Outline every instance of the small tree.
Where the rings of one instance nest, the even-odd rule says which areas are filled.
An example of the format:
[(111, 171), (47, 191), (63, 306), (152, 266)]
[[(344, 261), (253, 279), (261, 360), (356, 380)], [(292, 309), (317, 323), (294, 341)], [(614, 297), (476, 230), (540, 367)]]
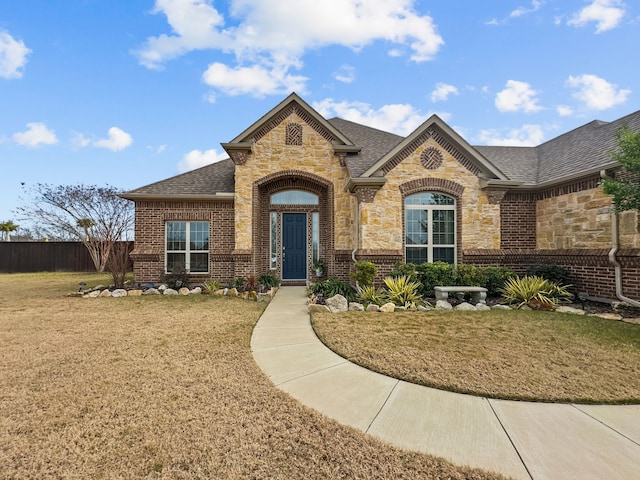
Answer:
[(626, 125), (616, 131), (616, 138), (618, 146), (617, 150), (611, 153), (611, 157), (622, 165), (625, 173), (616, 179), (605, 179), (600, 183), (605, 193), (611, 195), (614, 208), (617, 212), (640, 209), (640, 131), (634, 131)]
[(24, 219), (34, 221), (51, 234), (47, 236), (62, 238), (73, 238), (82, 242), (88, 250), (97, 271), (103, 272), (115, 242), (127, 239), (134, 222), (134, 213), (132, 203), (120, 197), (118, 189), (108, 186), (103, 187), (82, 185), (52, 186), (45, 184), (37, 184), (30, 192), (33, 197), (32, 202), (18, 208), (18, 212)]
[(17, 230), (19, 227), (19, 225), (17, 225), (11, 221), (7, 221), (5, 222), (1, 222), (0, 225), (0, 229), (3, 233), (3, 239), (8, 242), (11, 240), (10, 233)]

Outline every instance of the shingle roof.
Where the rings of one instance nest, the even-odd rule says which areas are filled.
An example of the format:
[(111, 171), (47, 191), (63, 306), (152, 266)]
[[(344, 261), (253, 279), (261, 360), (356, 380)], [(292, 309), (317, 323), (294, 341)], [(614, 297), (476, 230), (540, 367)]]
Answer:
[(234, 192), (235, 184), (234, 179), (235, 165), (229, 158), (221, 161), (148, 185), (129, 191), (122, 195), (124, 198), (159, 197), (165, 196), (198, 197)]
[[(500, 171), (510, 180), (522, 182), (524, 186), (533, 186), (560, 181), (573, 176), (611, 166), (613, 162), (609, 153), (616, 148), (615, 132), (624, 124), (635, 130), (640, 130), (640, 111), (611, 122), (594, 121), (534, 147), (474, 146), (475, 150)], [(234, 178), (235, 164), (229, 159), (216, 163), (127, 192), (123, 197), (132, 199), (148, 197), (200, 197), (235, 192)], [(364, 173), (404, 140), (401, 136), (338, 118), (333, 118), (327, 122), (362, 150), (358, 154), (347, 154), (346, 163), (352, 178), (361, 177)]]

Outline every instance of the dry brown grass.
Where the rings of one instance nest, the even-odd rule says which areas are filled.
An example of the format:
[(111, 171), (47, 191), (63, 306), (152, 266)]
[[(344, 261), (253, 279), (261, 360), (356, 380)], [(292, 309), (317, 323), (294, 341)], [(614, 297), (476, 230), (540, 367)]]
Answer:
[(356, 363), (376, 371), (415, 383), (455, 391), (497, 398), (588, 403), (640, 403), (640, 326), (596, 318), (546, 312), (504, 311), (491, 312), (413, 313), (376, 314), (352, 312), (338, 315), (314, 314), (313, 321), (317, 334), (334, 351)]
[(458, 467), (429, 456), (398, 450), (328, 419), (303, 406), (275, 388), (254, 363), (249, 346), (251, 331), (261, 312), (262, 305), (233, 299), (205, 297), (135, 297), (120, 299), (74, 299), (61, 296), (87, 277), (69, 274), (42, 274), (34, 275), (0, 275), (0, 479), (62, 478), (101, 479), (165, 478), (170, 479), (244, 479), (355, 478), (494, 479), (503, 477)]

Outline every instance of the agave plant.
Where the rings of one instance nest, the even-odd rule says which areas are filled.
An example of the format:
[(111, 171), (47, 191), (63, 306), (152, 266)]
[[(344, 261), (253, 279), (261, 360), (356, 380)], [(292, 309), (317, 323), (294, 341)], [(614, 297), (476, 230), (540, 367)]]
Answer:
[(357, 286), (356, 299), (360, 302), (366, 305), (370, 304), (381, 305), (385, 302), (386, 298), (385, 291), (372, 285), (368, 285), (366, 286)]
[(388, 289), (387, 294), (389, 301), (399, 306), (414, 306), (422, 301), (418, 292), (420, 287), (419, 282), (410, 280), (408, 277), (403, 275), (398, 277), (387, 277), (383, 280)]
[(520, 308), (526, 305), (532, 309), (547, 310), (553, 310), (560, 302), (572, 299), (572, 294), (568, 291), (569, 285), (562, 285), (562, 286), (538, 276), (513, 277), (506, 281), (504, 287), (501, 291), (503, 298), (510, 304), (517, 304), (516, 308)]

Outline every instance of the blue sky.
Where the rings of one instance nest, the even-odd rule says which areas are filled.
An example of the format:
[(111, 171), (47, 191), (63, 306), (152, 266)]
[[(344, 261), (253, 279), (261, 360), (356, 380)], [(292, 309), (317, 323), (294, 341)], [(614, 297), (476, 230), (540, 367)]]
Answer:
[(594, 119), (610, 121), (640, 109), (640, 69), (637, 64), (637, 49), (640, 44), (640, 6), (632, 0), (452, 0), (446, 1), (382, 0), (4, 0), (0, 7), (0, 218), (25, 225), (12, 211), (21, 203), (22, 189), (38, 183), (102, 185), (108, 184), (126, 191), (226, 157), (219, 143), (228, 142), (294, 90), (329, 119), (336, 116), (406, 135), (435, 112), (473, 145), (536, 145)]

